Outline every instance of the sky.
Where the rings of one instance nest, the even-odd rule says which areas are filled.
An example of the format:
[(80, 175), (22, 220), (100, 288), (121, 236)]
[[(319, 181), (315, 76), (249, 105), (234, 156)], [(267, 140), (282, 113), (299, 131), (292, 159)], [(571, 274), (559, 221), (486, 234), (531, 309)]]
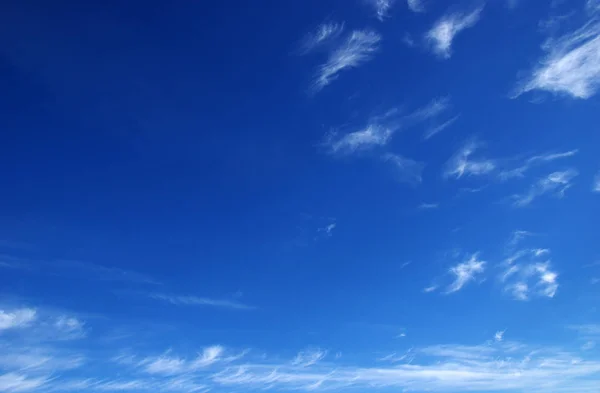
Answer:
[(600, 2), (596, 0), (421, 0), (105, 1), (65, 2), (6, 0), (0, 9), (0, 392), (218, 392), (388, 392), (595, 393), (600, 385), (600, 153)]

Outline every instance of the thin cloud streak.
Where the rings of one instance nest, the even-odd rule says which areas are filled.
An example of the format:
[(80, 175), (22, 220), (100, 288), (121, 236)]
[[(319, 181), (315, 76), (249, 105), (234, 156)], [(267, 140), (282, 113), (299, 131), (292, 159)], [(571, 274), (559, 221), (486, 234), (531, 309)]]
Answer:
[(459, 115), (457, 115), (450, 119), (437, 126), (434, 127), (426, 131), (424, 135), (424, 139), (427, 140), (434, 136), (445, 129), (451, 126), (459, 117)]
[(577, 170), (572, 169), (564, 171), (559, 171), (551, 173), (545, 177), (540, 179), (534, 183), (526, 193), (522, 194), (518, 194), (513, 196), (514, 201), (512, 206), (519, 207), (524, 207), (529, 205), (537, 198), (548, 193), (552, 193), (558, 197), (562, 197), (566, 191), (572, 186), (572, 181), (578, 174)]
[(455, 13), (446, 15), (439, 19), (430, 30), (426, 33), (425, 38), (432, 50), (434, 54), (441, 58), (446, 59), (450, 58), (452, 54), (452, 43), (456, 36), (462, 31), (475, 25), (479, 20), (483, 8), (478, 8), (469, 13)]
[(341, 45), (331, 52), (327, 61), (322, 65), (319, 68), (312, 87), (313, 92), (318, 92), (328, 85), (337, 78), (342, 71), (358, 67), (371, 59), (373, 55), (378, 49), (381, 38), (379, 34), (371, 30), (355, 30), (348, 35)]
[(399, 181), (415, 185), (422, 182), (422, 173), (425, 165), (422, 163), (399, 155), (388, 153), (381, 158), (386, 162), (391, 164), (394, 170), (395, 178)]
[(532, 168), (537, 166), (557, 160), (561, 159), (568, 158), (575, 156), (579, 151), (577, 148), (573, 150), (567, 151), (559, 153), (547, 153), (540, 155), (533, 156), (529, 158), (520, 166), (516, 168), (508, 170), (504, 170), (499, 173), (498, 176), (501, 180), (508, 180), (514, 178), (523, 178), (526, 172)]
[(595, 176), (592, 188), (593, 192), (600, 192), (600, 172), (598, 172)]
[(225, 308), (243, 310), (252, 310), (256, 308), (236, 301), (230, 300), (216, 299), (184, 295), (173, 295), (157, 293), (152, 293), (147, 296), (153, 299), (160, 300), (174, 305), (183, 306), (203, 306), (221, 308)]

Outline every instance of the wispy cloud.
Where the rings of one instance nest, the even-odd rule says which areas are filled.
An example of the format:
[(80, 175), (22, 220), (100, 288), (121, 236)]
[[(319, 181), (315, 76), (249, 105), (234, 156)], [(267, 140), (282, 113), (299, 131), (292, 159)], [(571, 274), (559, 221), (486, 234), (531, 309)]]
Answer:
[(386, 162), (390, 163), (393, 167), (396, 179), (401, 182), (405, 182), (414, 185), (422, 182), (422, 173), (424, 168), (424, 164), (408, 158), (395, 154), (388, 153), (381, 158)]
[(446, 111), (451, 107), (450, 102), (450, 98), (446, 96), (447, 97), (442, 97), (436, 98), (431, 101), (425, 106), (417, 110), (410, 115), (410, 119), (418, 122), (434, 118), (440, 115)]
[(407, 0), (407, 4), (409, 9), (413, 12), (419, 13), (421, 12), (425, 12), (425, 7), (424, 0)]
[(437, 203), (421, 203), (418, 208), (421, 210), (430, 210), (439, 208), (439, 204)]
[(514, 97), (533, 90), (540, 90), (555, 93), (565, 94), (574, 98), (586, 99), (594, 95), (600, 85), (600, 21), (598, 8), (589, 7), (591, 18), (580, 28), (556, 39), (552, 38), (547, 40), (542, 47), (547, 54), (532, 71), (528, 77), (517, 87)]
[(522, 165), (512, 169), (508, 169), (501, 171), (498, 175), (501, 180), (508, 180), (514, 178), (522, 178), (527, 171), (534, 167), (557, 160), (572, 157), (578, 153), (578, 149), (557, 153), (546, 153), (541, 155), (537, 155), (527, 158)]
[(115, 358), (115, 362), (126, 365), (132, 365), (141, 369), (146, 373), (150, 374), (165, 375), (173, 375), (194, 372), (211, 366), (218, 362), (224, 362), (228, 363), (239, 358), (237, 356), (229, 357), (224, 356), (225, 350), (222, 346), (214, 345), (203, 349), (195, 359), (187, 359), (177, 356), (173, 356), (168, 352), (158, 356), (152, 356), (137, 360), (133, 357), (128, 357), (125, 362), (121, 361), (122, 358)]
[(450, 58), (452, 53), (452, 43), (457, 34), (464, 30), (473, 26), (479, 21), (482, 10), (482, 8), (478, 8), (468, 13), (455, 13), (446, 15), (437, 21), (431, 29), (427, 32), (425, 37), (431, 47), (433, 52), (438, 56), (442, 58)]
[(26, 327), (31, 325), (34, 320), (35, 322), (37, 315), (36, 309), (24, 308), (8, 311), (4, 310), (0, 310), (0, 331), (10, 329), (16, 329)]
[(291, 363), (293, 366), (308, 367), (316, 364), (320, 361), (324, 359), (328, 352), (319, 348), (311, 348), (305, 350), (298, 353)]
[(344, 24), (342, 23), (329, 22), (321, 24), (316, 30), (307, 34), (302, 41), (300, 50), (301, 54), (306, 54), (320, 48), (327, 47), (335, 42), (340, 36), (344, 30)]
[(334, 132), (329, 133), (325, 138), (324, 145), (327, 146), (331, 153), (337, 155), (347, 155), (372, 149), (376, 147), (381, 147), (386, 145), (390, 140), (394, 130), (384, 125), (373, 122), (369, 124), (363, 129), (340, 136)]
[(382, 22), (388, 15), (396, 0), (364, 0), (368, 5), (374, 9), (376, 17)]
[(600, 192), (600, 172), (599, 172), (595, 175), (594, 179), (592, 189), (594, 192)]
[(522, 194), (513, 195), (514, 200), (513, 205), (517, 207), (522, 207), (530, 205), (536, 198), (548, 193), (552, 193), (558, 197), (562, 197), (566, 191), (572, 186), (572, 181), (579, 173), (573, 169), (568, 169), (570, 170), (553, 172), (545, 177), (538, 180), (530, 187), (528, 191)]
[(424, 135), (424, 139), (429, 139), (440, 132), (449, 127), (461, 116), (457, 115), (446, 121), (442, 123), (427, 130)]
[(152, 293), (147, 296), (155, 299), (167, 302), (174, 305), (185, 306), (200, 306), (235, 309), (242, 310), (251, 310), (255, 308), (237, 301), (221, 299), (216, 299), (186, 295), (176, 295), (157, 293)]
[(445, 178), (454, 177), (458, 179), (464, 176), (471, 176), (488, 174), (496, 169), (496, 163), (491, 160), (483, 158), (474, 159), (472, 156), (482, 145), (475, 140), (470, 140), (456, 153), (454, 154), (446, 164), (444, 172)]
[(456, 292), (463, 288), (468, 282), (473, 281), (484, 272), (486, 263), (487, 262), (479, 260), (479, 254), (474, 254), (466, 261), (450, 268), (449, 273), (454, 275), (454, 282), (445, 290), (448, 294)]
[(381, 38), (379, 34), (371, 30), (355, 30), (349, 34), (341, 44), (331, 52), (326, 63), (320, 66), (314, 81), (312, 89), (314, 92), (318, 92), (337, 78), (342, 71), (358, 67), (371, 59), (373, 55), (378, 49)]
[(543, 248), (524, 248), (515, 250), (515, 246), (528, 236), (530, 232), (522, 231), (515, 231), (512, 237), (509, 241), (509, 250), (512, 250), (510, 255), (505, 259), (501, 266), (502, 270), (499, 276), (499, 280), (504, 286), (504, 291), (510, 294), (516, 300), (526, 301), (535, 296), (553, 298), (558, 290), (558, 273), (552, 269), (550, 260), (548, 258), (551, 250)]

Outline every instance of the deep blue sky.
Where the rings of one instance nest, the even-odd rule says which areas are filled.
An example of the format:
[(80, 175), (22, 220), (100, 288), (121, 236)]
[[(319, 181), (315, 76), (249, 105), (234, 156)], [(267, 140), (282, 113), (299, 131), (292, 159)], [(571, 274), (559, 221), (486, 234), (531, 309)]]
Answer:
[(597, 0), (543, 1), (268, 0), (264, 1), (77, 2), (5, 1), (0, 11), (0, 392), (93, 391), (157, 392), (291, 390), (490, 392), (593, 392), (600, 383), (600, 318), (597, 310), (599, 286), (600, 147), (600, 4)]

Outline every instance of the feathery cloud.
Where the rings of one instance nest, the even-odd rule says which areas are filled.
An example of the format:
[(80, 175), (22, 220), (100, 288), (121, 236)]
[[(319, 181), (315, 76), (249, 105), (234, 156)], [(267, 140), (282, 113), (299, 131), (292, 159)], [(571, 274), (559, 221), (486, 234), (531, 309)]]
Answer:
[(291, 363), (293, 366), (308, 367), (316, 364), (320, 361), (324, 359), (328, 352), (319, 348), (310, 348), (312, 349), (307, 349), (298, 353)]
[(416, 13), (425, 12), (425, 9), (424, 0), (407, 0), (407, 3), (408, 7), (411, 11)]
[(305, 54), (333, 43), (342, 33), (344, 29), (344, 24), (342, 23), (329, 22), (322, 24), (313, 32), (307, 34), (302, 41), (301, 48), (300, 47), (301, 54)]
[(483, 273), (485, 269), (486, 262), (479, 260), (479, 255), (476, 253), (470, 257), (470, 259), (453, 267), (448, 271), (455, 276), (453, 283), (445, 290), (448, 294), (456, 292), (463, 288), (469, 281), (475, 280), (477, 276)]
[(381, 36), (372, 30), (355, 30), (349, 34), (345, 40), (335, 49), (330, 53), (327, 61), (322, 65), (319, 68), (312, 87), (314, 92), (318, 92), (337, 78), (343, 70), (355, 68), (371, 59), (373, 54), (377, 51), (381, 40)]
[(465, 175), (470, 176), (487, 174), (496, 169), (496, 165), (494, 161), (486, 159), (472, 159), (471, 157), (481, 146), (476, 140), (469, 140), (446, 164), (444, 173), (444, 177), (454, 177), (458, 179)]
[(10, 329), (15, 329), (27, 327), (31, 325), (31, 323), (35, 321), (37, 316), (37, 313), (35, 309), (26, 308), (23, 308), (10, 311), (0, 310), (0, 331)]
[(586, 99), (594, 95), (600, 85), (600, 26), (599, 9), (592, 6), (588, 8), (592, 15), (590, 20), (586, 22), (583, 26), (576, 30), (556, 39), (548, 39), (541, 48), (548, 53), (533, 70), (528, 78), (517, 87), (514, 97), (533, 90), (540, 90), (555, 93), (565, 94), (574, 98)]
[(532, 168), (539, 165), (551, 162), (557, 160), (567, 158), (574, 156), (579, 152), (578, 148), (573, 150), (567, 151), (559, 153), (547, 153), (540, 155), (533, 156), (529, 158), (520, 166), (516, 168), (501, 171), (498, 175), (501, 180), (506, 180), (517, 177), (522, 178), (527, 171)]
[(388, 16), (390, 11), (396, 0), (365, 0), (374, 10), (377, 18), (382, 21)]
[(540, 179), (531, 186), (528, 192), (521, 194), (513, 195), (514, 200), (513, 205), (517, 207), (522, 207), (527, 206), (533, 202), (537, 198), (548, 193), (553, 193), (561, 198), (568, 189), (572, 186), (572, 180), (579, 174), (575, 169), (570, 169), (565, 171), (560, 171), (554, 172), (545, 177)]
[(385, 146), (390, 140), (393, 133), (393, 129), (387, 127), (376, 123), (370, 123), (363, 129), (346, 134), (340, 137), (335, 133), (330, 133), (325, 137), (324, 145), (327, 146), (332, 154), (341, 155), (346, 155), (369, 150), (375, 147)]
[(381, 158), (386, 162), (392, 164), (395, 172), (395, 176), (400, 182), (404, 182), (415, 185), (422, 182), (422, 173), (424, 168), (424, 164), (408, 158), (399, 155), (388, 153)]
[(431, 29), (427, 32), (425, 37), (431, 47), (433, 52), (439, 57), (447, 59), (451, 57), (452, 51), (452, 43), (457, 34), (464, 30), (473, 26), (479, 21), (482, 8), (478, 8), (468, 13), (455, 13), (446, 15), (437, 21)]
[(438, 203), (421, 203), (418, 208), (421, 210), (428, 210), (440, 208)]
[[(504, 291), (510, 293), (514, 299), (524, 301), (528, 300), (533, 296), (553, 298), (558, 290), (558, 274), (551, 267), (550, 261), (545, 259), (551, 251), (547, 249), (535, 248), (523, 249), (513, 252), (504, 262), (502, 271), (499, 277), (500, 282), (504, 283)], [(513, 247), (518, 243), (514, 241), (514, 235), (509, 244)]]
[(173, 295), (157, 293), (152, 293), (147, 296), (154, 299), (164, 301), (174, 305), (191, 306), (204, 306), (245, 310), (249, 310), (254, 309), (254, 307), (232, 300), (214, 299), (194, 296), (182, 295)]

